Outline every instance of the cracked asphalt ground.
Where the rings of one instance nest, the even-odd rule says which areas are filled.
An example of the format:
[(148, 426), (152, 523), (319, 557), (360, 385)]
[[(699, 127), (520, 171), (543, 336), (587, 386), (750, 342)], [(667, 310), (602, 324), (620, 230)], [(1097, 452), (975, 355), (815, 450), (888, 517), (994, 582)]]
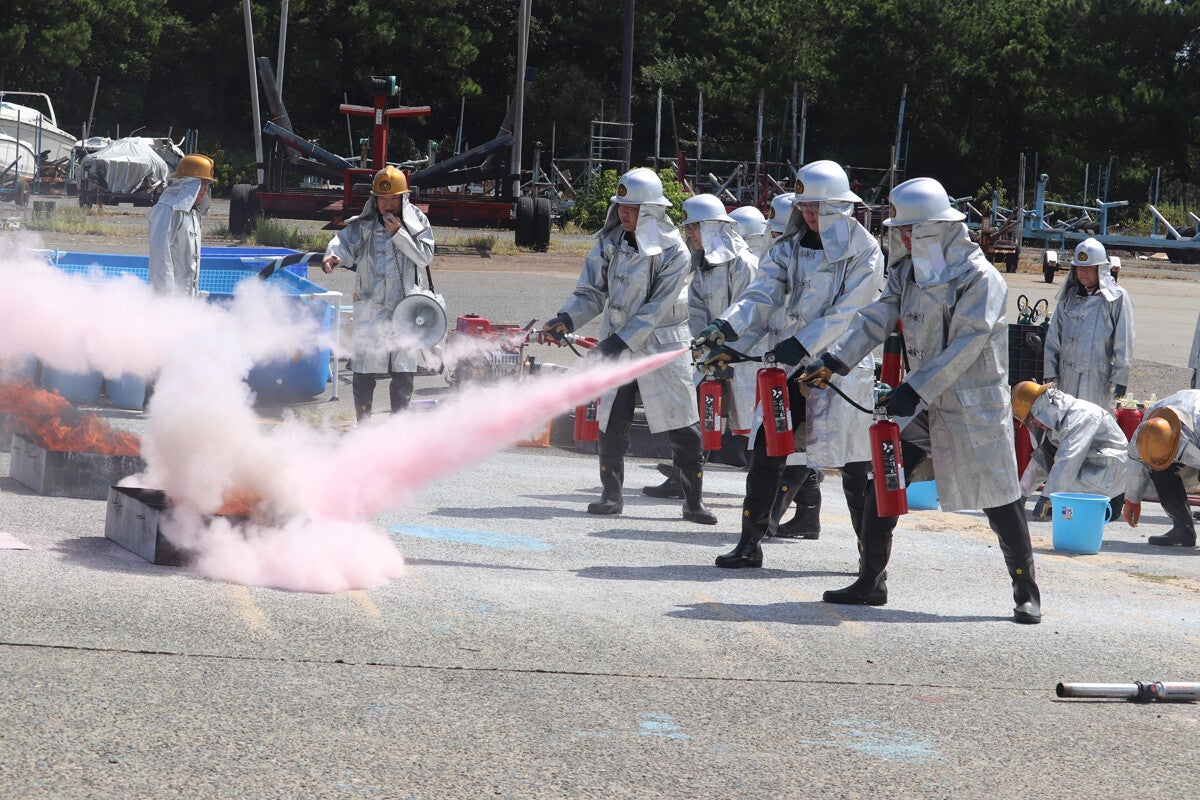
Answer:
[[(639, 487), (660, 480), (651, 459), (629, 460), (625, 514), (602, 519), (583, 512), (600, 490), (594, 457), (561, 448), (514, 448), (421, 491), (409, 505), (372, 521), (392, 536), (409, 564), (408, 574), (374, 590), (315, 596), (213, 582), (178, 568), (153, 566), (103, 538), (105, 502), (41, 497), (0, 476), (0, 530), (29, 549), (0, 549), (0, 796), (18, 798), (743, 798), (1173, 798), (1193, 796), (1200, 771), (1189, 754), (1200, 728), (1198, 706), (1056, 699), (1058, 681), (1200, 680), (1200, 550), (1150, 548), (1144, 539), (1169, 527), (1161, 509), (1148, 503), (1139, 529), (1110, 523), (1099, 555), (1075, 556), (1054, 551), (1050, 524), (1032, 524), (1046, 619), (1037, 627), (1010, 623), (1011, 595), (998, 546), (981, 515), (921, 511), (900, 520), (885, 607), (860, 608), (823, 605), (820, 592), (849, 583), (856, 566), (853, 535), (836, 479), (825, 481), (822, 536), (816, 541), (768, 542), (762, 570), (724, 571), (711, 563), (736, 540), (745, 473), (721, 464), (708, 469), (705, 491), (721, 525), (696, 527), (680, 520), (679, 503), (645, 498)], [(438, 259), (434, 275), (452, 310), (523, 322), (552, 315), (575, 282), (574, 269), (533, 256), (486, 260)], [(1168, 279), (1129, 268), (1122, 278), (1138, 308), (1138, 360), (1130, 395), (1143, 398), (1183, 388), (1200, 284), (1182, 270)], [(347, 373), (338, 403), (326, 394), (293, 409), (317, 421), (349, 415)], [(1052, 297), (1038, 273), (1008, 276), (1014, 315), (1017, 294)], [(117, 426), (141, 432), (142, 415), (98, 407)], [(444, 380), (422, 378), (422, 396), (440, 394)], [(540, 355), (570, 363), (575, 356), (543, 347)], [(338, 289), (351, 276), (315, 277)], [(282, 409), (262, 408), (266, 426)], [(93, 239), (90, 250), (116, 249)]]

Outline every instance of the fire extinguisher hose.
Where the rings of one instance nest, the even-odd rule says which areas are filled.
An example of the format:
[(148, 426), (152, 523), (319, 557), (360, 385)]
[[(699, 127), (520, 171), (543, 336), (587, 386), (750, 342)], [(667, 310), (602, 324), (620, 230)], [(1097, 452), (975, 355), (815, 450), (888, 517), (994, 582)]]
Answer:
[[(732, 356), (731, 362), (735, 363), (749, 361), (754, 362), (760, 362), (764, 361), (763, 357), (748, 355), (735, 350), (725, 345), (723, 348), (724, 352)], [(832, 389), (852, 406), (857, 409), (870, 415), (874, 415), (874, 409), (867, 408), (859, 404), (849, 397), (837, 386), (829, 381), (825, 381), (825, 386)]]

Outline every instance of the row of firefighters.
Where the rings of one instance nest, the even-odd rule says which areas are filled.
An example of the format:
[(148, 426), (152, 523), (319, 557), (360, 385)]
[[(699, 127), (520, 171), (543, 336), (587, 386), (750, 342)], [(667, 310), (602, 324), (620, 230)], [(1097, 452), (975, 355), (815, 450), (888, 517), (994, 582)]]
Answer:
[[(1150, 543), (1195, 546), (1195, 532), (1178, 466), (1200, 466), (1200, 391), (1182, 391), (1150, 407), (1127, 441), (1112, 412), (1128, 386), (1134, 341), (1132, 303), (1109, 271), (1105, 248), (1093, 238), (1078, 245), (1045, 338), (1046, 382), (1008, 385), (1007, 283), (975, 243), (939, 181), (915, 178), (894, 187), (886, 226), (888, 252), (853, 216), (858, 198), (838, 163), (822, 160), (801, 167), (795, 193), (775, 197), (767, 217), (749, 206), (728, 213), (718, 197), (703, 193), (684, 200), (681, 225), (670, 222), (660, 177), (639, 167), (623, 175), (573, 293), (541, 334), (558, 342), (599, 316), (600, 339), (590, 356), (610, 359), (682, 351), (668, 364), (609, 393), (575, 415), (580, 438), (594, 425), (603, 494), (586, 509), (593, 514), (621, 514), (625, 463), (636, 399), (640, 397), (651, 433), (666, 432), (673, 458), (666, 483), (642, 489), (651, 496), (683, 498), (683, 519), (716, 525), (716, 516), (701, 502), (705, 451), (720, 447), (722, 416), (734, 434), (748, 435), (748, 468), (739, 542), (715, 561), (722, 568), (761, 568), (763, 540), (771, 536), (818, 538), (821, 470), (838, 470), (858, 544), (859, 577), (848, 587), (823, 593), (826, 603), (885, 605), (887, 570), (897, 518), (905, 512), (905, 474), (930, 457), (936, 468), (940, 504), (946, 510), (982, 509), (997, 537), (1012, 584), (1015, 622), (1038, 623), (1042, 608), (1024, 502), (1045, 481), (1034, 515), (1045, 516), (1051, 492), (1082, 491), (1105, 495), (1133, 526), (1151, 484), (1176, 526)], [(1014, 415), (1027, 444), (1020, 474), (1014, 435)], [(877, 381), (872, 351), (884, 343), (883, 381)], [(794, 502), (794, 519), (779, 522)]]

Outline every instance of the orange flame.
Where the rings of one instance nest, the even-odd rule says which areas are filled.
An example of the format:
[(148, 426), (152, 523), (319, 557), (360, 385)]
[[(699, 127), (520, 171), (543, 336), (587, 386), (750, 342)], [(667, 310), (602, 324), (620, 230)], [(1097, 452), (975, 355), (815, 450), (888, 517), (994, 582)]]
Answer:
[(6, 426), (12, 431), (27, 436), (49, 451), (91, 453), (124, 456), (137, 456), (140, 452), (140, 437), (134, 434), (116, 431), (95, 414), (81, 412), (60, 395), (34, 386), (28, 381), (0, 385), (0, 412), (11, 416)]
[(224, 502), (221, 508), (215, 513), (219, 516), (244, 517), (258, 520), (262, 515), (263, 498), (256, 493), (246, 490), (235, 490), (227, 491), (222, 498)]

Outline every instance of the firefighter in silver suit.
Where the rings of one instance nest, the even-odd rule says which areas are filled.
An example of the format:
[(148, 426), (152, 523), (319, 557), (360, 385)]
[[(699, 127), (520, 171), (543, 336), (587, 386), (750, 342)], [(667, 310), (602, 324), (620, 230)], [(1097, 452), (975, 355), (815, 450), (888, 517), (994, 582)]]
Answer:
[[(915, 178), (898, 185), (891, 193), (892, 216), (883, 223), (890, 229), (890, 264), (886, 286), (880, 299), (861, 309), (841, 339), (807, 368), (802, 380), (818, 387), (834, 373), (846, 374), (902, 321), (910, 371), (886, 399), (887, 412), (901, 424), (904, 468), (910, 471), (929, 455), (936, 466), (939, 499), (944, 510), (983, 509), (999, 542), (1012, 583), (1015, 622), (1031, 624), (1041, 621), (1040, 592), (1035, 580), (1032, 546), (1018, 482), (1008, 370), (1007, 284), (970, 238), (961, 213), (953, 209), (943, 186), (932, 178)], [(884, 605), (887, 601), (886, 573), (897, 517), (879, 517), (874, 490), (869, 488), (861, 526), (858, 579), (848, 588), (824, 592), (825, 603)]]
[[(602, 339), (593, 353), (604, 358), (651, 355), (684, 348), (689, 338), (687, 296), (691, 259), (682, 238), (665, 212), (671, 204), (664, 195), (660, 177), (648, 168), (636, 168), (623, 175), (611, 200), (607, 217), (586, 260), (575, 290), (555, 318), (543, 327), (543, 335), (557, 340), (600, 315)], [(591, 514), (621, 514), (623, 507), (624, 457), (628, 449), (636, 395), (640, 395), (651, 433), (666, 431), (684, 495), (683, 519), (702, 524), (716, 524), (718, 518), (702, 504), (703, 455), (691, 361), (685, 351), (669, 363), (601, 397), (599, 419), (601, 431), (598, 444), (602, 493), (600, 500), (587, 506)]]

